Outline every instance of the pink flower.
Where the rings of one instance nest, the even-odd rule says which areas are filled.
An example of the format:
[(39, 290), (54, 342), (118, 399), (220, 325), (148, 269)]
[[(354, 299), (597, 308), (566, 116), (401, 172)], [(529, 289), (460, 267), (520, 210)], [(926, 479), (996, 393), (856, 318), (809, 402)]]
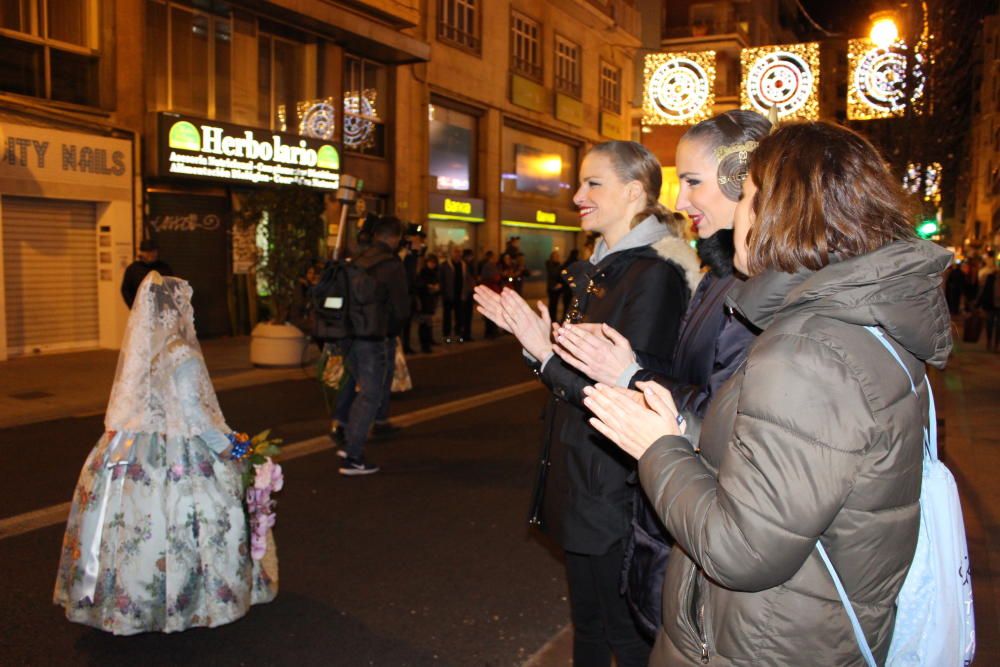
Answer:
[(281, 467), (278, 463), (273, 465), (271, 480), (271, 489), (274, 493), (280, 491), (283, 487), (283, 472)]
[(255, 533), (251, 538), (251, 556), (253, 560), (261, 560), (264, 556), (266, 552), (266, 537), (260, 537)]
[(271, 459), (267, 459), (264, 463), (255, 465), (255, 472), (254, 487), (259, 490), (270, 489), (271, 485), (272, 473), (274, 465)]

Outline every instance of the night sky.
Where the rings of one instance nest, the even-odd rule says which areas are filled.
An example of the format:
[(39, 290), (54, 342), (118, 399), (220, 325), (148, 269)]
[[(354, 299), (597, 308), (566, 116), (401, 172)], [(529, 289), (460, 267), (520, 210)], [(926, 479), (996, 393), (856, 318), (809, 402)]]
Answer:
[(869, 22), (868, 15), (875, 11), (897, 5), (897, 2), (888, 3), (877, 0), (856, 0), (848, 2), (841, 0), (801, 0), (801, 4), (817, 23), (831, 32), (842, 33), (844, 37), (854, 38), (866, 35)]

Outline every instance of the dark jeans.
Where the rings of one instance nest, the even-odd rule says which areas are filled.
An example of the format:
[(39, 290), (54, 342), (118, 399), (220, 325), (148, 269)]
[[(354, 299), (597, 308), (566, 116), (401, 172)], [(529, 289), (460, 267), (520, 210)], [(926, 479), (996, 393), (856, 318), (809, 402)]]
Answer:
[(387, 340), (351, 340), (345, 358), (346, 373), (336, 406), (335, 417), (345, 429), (345, 449), (350, 459), (363, 460), (364, 448), (372, 424), (381, 416), (388, 420), (389, 404), (389, 395), (394, 367), (395, 338)]
[(619, 585), (624, 555), (623, 546), (619, 543), (605, 555), (595, 556), (566, 552), (565, 557), (571, 607), (571, 616), (574, 628), (573, 651), (573, 667), (610, 667), (613, 653), (619, 667), (644, 667), (648, 664), (651, 647), (636, 627), (624, 597), (620, 594)]
[(444, 301), (443, 306), (443, 320), (442, 324), (443, 334), (446, 338), (451, 337), (453, 329), (452, 325), (454, 317), (454, 329), (456, 336), (461, 337), (466, 340), (471, 339), (471, 331), (472, 303), (471, 299), (463, 300)]
[[(358, 394), (356, 390), (357, 382), (351, 374), (350, 369), (345, 366), (345, 371), (341, 390), (337, 397), (334, 417), (342, 425), (346, 426), (350, 417), (350, 410)], [(395, 337), (386, 340), (388, 364), (384, 381), (382, 398), (374, 421), (378, 423), (389, 421), (389, 416), (392, 382), (394, 375), (394, 366), (395, 352), (397, 345)]]

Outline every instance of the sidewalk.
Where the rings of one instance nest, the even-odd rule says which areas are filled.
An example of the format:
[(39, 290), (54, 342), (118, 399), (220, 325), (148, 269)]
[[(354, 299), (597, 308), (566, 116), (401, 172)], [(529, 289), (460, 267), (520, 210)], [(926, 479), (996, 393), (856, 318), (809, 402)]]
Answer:
[[(54, 419), (90, 416), (104, 413), (116, 370), (118, 350), (92, 350), (79, 352), (19, 357), (0, 363), (0, 429)], [(202, 349), (216, 392), (261, 384), (316, 377), (313, 363), (319, 355), (316, 346), (310, 345), (305, 366), (279, 369), (254, 367), (249, 360), (250, 336), (212, 339), (201, 341)], [(438, 345), (431, 355), (417, 355), (413, 358), (454, 354), (488, 344), (483, 338), (483, 323), (481, 317), (473, 317), (474, 342), (466, 344)], [(435, 338), (440, 341), (440, 326), (435, 328)], [(417, 344), (417, 333), (414, 325), (412, 341)]]
[[(943, 448), (943, 457), (956, 479), (961, 494), (972, 568), (976, 622), (977, 648), (973, 666), (1000, 665), (1000, 485), (995, 481), (1000, 465), (1000, 433), (997, 422), (1000, 411), (1000, 353), (987, 352), (983, 342), (969, 345), (956, 340), (954, 353), (945, 372), (931, 374), (940, 424), (939, 441)], [(572, 664), (572, 629), (568, 625), (524, 663), (523, 667), (565, 667)]]

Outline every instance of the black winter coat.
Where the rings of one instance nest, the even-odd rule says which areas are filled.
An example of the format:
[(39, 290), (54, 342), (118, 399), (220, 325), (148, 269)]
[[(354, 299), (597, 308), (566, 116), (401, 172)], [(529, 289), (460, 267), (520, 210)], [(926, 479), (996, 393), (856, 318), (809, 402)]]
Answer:
[[(536, 513), (540, 512), (541, 526), (567, 551), (591, 555), (603, 555), (628, 534), (631, 511), (632, 487), (625, 482), (636, 468), (636, 462), (588, 424), (589, 412), (582, 406), (583, 388), (594, 383), (554, 355), (537, 374), (552, 392), (545, 414), (545, 428), (550, 464), (543, 496), (536, 495)], [(668, 364), (676, 342), (679, 328), (690, 294), (684, 272), (678, 265), (659, 256), (653, 248), (646, 246), (611, 254), (597, 266), (581, 261), (572, 267), (574, 296), (579, 302), (580, 322), (608, 323), (629, 340), (634, 350)]]
[(642, 369), (633, 376), (631, 386), (640, 381), (655, 381), (670, 390), (679, 410), (701, 417), (707, 409), (710, 400), (746, 357), (748, 347), (756, 334), (725, 306), (725, 298), (738, 280), (733, 274), (721, 277), (708, 273), (703, 278), (697, 289), (681, 326), (680, 337), (669, 368), (656, 367), (656, 359), (639, 358)]

